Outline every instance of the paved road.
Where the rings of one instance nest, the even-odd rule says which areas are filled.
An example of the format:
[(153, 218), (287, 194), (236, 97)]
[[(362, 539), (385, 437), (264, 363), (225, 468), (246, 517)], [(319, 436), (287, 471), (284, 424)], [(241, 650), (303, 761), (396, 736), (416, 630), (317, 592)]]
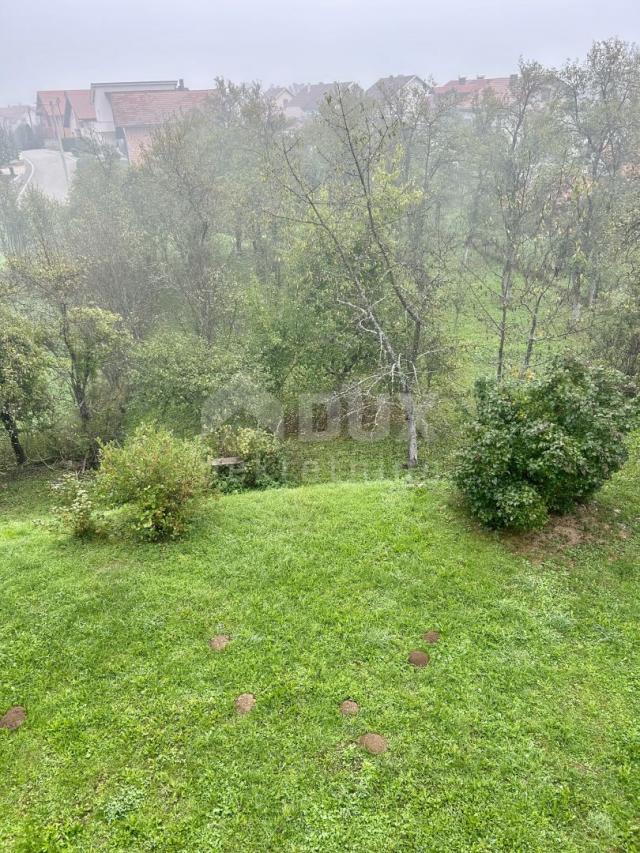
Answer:
[[(67, 198), (68, 188), (59, 150), (41, 149), (23, 151), (21, 156), (32, 169), (32, 174), (27, 173), (27, 183), (23, 184), (22, 193), (27, 186), (36, 186), (45, 193), (58, 200), (63, 201)], [(76, 168), (76, 160), (70, 154), (65, 154), (65, 159), (70, 182)]]

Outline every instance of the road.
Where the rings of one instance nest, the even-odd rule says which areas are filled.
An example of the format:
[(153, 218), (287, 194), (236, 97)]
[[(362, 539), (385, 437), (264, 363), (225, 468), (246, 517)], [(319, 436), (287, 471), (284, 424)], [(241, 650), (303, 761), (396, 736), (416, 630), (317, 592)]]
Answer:
[[(21, 157), (33, 171), (27, 173), (27, 180), (21, 189), (21, 193), (29, 186), (37, 187), (46, 194), (60, 201), (64, 201), (68, 193), (68, 188), (59, 150), (44, 149), (24, 150)], [(68, 154), (64, 154), (69, 180), (71, 180), (76, 166), (76, 159)]]

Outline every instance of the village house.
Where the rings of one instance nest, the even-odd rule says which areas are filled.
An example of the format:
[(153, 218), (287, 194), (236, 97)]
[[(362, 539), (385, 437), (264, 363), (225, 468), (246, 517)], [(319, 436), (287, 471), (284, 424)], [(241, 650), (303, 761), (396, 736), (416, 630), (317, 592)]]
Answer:
[(347, 82), (307, 84), (302, 85), (287, 104), (283, 110), (286, 117), (297, 124), (302, 123), (317, 113), (321, 105), (327, 96), (336, 91), (336, 87), (340, 87), (341, 91), (362, 91), (356, 82), (346, 81)]
[(264, 91), (264, 97), (269, 101), (274, 104), (277, 109), (284, 111), (285, 107), (287, 106), (294, 96), (294, 94), (292, 90), (286, 87), (280, 86), (273, 86)]
[(111, 96), (116, 93), (165, 92), (172, 92), (180, 89), (183, 81), (175, 80), (160, 80), (158, 81), (131, 81), (96, 83), (92, 83), (90, 91), (91, 103), (95, 112), (95, 131), (102, 141), (116, 146), (118, 144), (116, 128), (112, 107)]
[(432, 88), (432, 94), (434, 98), (449, 96), (454, 97), (456, 109), (469, 119), (473, 114), (474, 107), (482, 97), (490, 93), (500, 100), (509, 101), (512, 85), (518, 81), (517, 73), (506, 77), (497, 77), (489, 78), (482, 76), (470, 79), (464, 76)]
[(44, 144), (51, 146), (57, 144), (59, 140), (69, 135), (64, 126), (64, 120), (66, 105), (66, 90), (42, 90), (37, 92), (36, 99), (36, 114)]
[(12, 132), (16, 131), (22, 126), (31, 126), (35, 118), (35, 112), (33, 107), (26, 105), (12, 105), (4, 107), (0, 107), (0, 124), (6, 129)]
[(91, 100), (91, 90), (71, 90), (65, 92), (65, 104), (63, 125), (65, 130), (65, 137), (80, 137), (92, 134), (95, 129), (96, 119), (95, 109)]
[(144, 149), (151, 143), (153, 131), (175, 116), (186, 115), (196, 110), (203, 108), (212, 94), (212, 90), (191, 90), (180, 88), (167, 91), (111, 91), (108, 96), (114, 129), (114, 142), (131, 163), (135, 163), (139, 161)]
[(429, 87), (423, 79), (415, 75), (397, 75), (380, 78), (366, 90), (366, 95), (377, 100), (387, 101), (394, 100), (400, 97), (422, 96), (429, 91)]

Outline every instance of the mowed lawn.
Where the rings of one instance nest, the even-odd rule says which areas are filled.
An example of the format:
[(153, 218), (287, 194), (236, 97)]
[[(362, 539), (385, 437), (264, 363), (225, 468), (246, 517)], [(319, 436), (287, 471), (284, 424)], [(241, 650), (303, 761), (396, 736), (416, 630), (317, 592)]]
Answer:
[[(23, 851), (487, 851), (631, 851), (640, 846), (640, 669), (638, 544), (640, 536), (637, 466), (629, 465), (604, 492), (583, 534), (525, 545), (479, 532), (457, 507), (448, 486), (434, 482), (420, 489), (399, 481), (329, 484), (228, 496), (210, 503), (185, 541), (160, 547), (122, 542), (81, 544), (49, 530), (47, 485), (29, 478), (0, 489), (0, 714), (16, 703), (27, 708), (27, 721), (16, 731), (0, 730), (0, 849)], [(356, 741), (366, 731), (381, 734), (388, 740), (388, 752), (370, 756)], [(234, 713), (234, 698), (247, 691), (256, 695), (256, 707), (244, 717)], [(406, 658), (413, 649), (428, 650), (432, 661), (424, 668), (411, 667)], [(209, 649), (208, 640), (221, 632), (233, 639), (222, 653)], [(348, 697), (359, 703), (359, 715), (342, 717), (338, 705)], [(427, 647), (421, 636), (430, 629), (441, 632), (439, 643)]]

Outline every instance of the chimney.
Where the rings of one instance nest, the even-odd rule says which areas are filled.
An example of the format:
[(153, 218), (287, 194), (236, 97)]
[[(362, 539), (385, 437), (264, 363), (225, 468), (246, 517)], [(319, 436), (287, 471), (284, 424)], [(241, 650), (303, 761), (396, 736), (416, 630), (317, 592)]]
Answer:
[(459, 76), (458, 81), (459, 84), (463, 84), (467, 82), (467, 80), (466, 76)]
[(180, 90), (184, 90), (185, 88), (184, 83), (184, 79), (179, 77), (177, 89)]
[(519, 76), (518, 74), (511, 74), (510, 77), (510, 83), (513, 84), (517, 83)]

